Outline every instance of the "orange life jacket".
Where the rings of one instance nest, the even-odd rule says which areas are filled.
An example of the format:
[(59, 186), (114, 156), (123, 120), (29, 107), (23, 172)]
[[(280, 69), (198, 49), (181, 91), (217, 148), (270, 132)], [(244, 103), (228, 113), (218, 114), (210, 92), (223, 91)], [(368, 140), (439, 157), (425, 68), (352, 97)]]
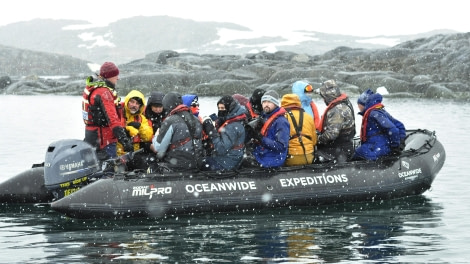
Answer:
[(252, 119), (253, 119), (259, 116), (260, 115), (256, 114), (252, 108), (252, 106), (250, 102), (249, 101), (246, 105), (246, 107), (248, 110), (250, 114)]
[(311, 100), (310, 105), (312, 109), (313, 114), (314, 122), (316, 130), (319, 130), (321, 126), (321, 121), (316, 104), (312, 101)]
[(325, 126), (327, 112), (332, 108), (343, 101), (343, 100), (347, 99), (347, 95), (345, 94), (341, 94), (341, 95), (329, 103), (322, 116), (322, 119), (320, 125), (317, 129), (318, 131), (323, 132), (324, 132), (324, 124)]
[(269, 128), (272, 124), (274, 120), (275, 120), (280, 116), (284, 115), (286, 112), (286, 110), (284, 108), (280, 107), (280, 109), (275, 113), (268, 118), (265, 122), (261, 130), (261, 135), (263, 135), (263, 137), (267, 135), (267, 132)]
[(367, 127), (368, 117), (373, 110), (380, 109), (384, 107), (385, 106), (381, 103), (378, 103), (374, 105), (367, 109), (363, 116), (361, 127), (361, 131), (360, 136), (361, 142), (365, 142), (367, 138)]

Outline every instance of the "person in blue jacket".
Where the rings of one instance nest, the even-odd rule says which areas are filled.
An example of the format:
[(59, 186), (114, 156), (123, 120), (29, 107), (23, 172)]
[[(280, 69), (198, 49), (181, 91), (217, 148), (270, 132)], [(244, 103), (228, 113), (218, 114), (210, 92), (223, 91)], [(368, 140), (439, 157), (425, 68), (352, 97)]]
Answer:
[(400, 153), (404, 146), (404, 141), (406, 136), (406, 132), (404, 124), (393, 117), (386, 111), (382, 101), (383, 98), (381, 94), (375, 93), (369, 89), (360, 95), (358, 99), (358, 106), (360, 113), (363, 117), (360, 134), (361, 144), (355, 151), (353, 158), (353, 160), (363, 159), (370, 160), (376, 160), (380, 157), (392, 154), (396, 154)]
[(209, 138), (212, 144), (213, 148), (210, 155), (203, 160), (201, 170), (233, 170), (239, 167), (243, 159), (245, 148), (245, 132), (244, 123), (246, 120), (246, 109), (242, 106), (230, 95), (225, 95), (217, 102), (218, 112), (215, 128), (211, 117), (205, 117), (203, 123), (203, 130)]
[[(261, 100), (263, 109), (260, 121), (250, 122), (246, 128), (250, 127), (253, 131), (254, 149), (252, 153), (255, 160), (250, 162), (250, 166), (257, 166), (265, 168), (277, 168), (284, 165), (288, 151), (288, 145), (290, 137), (290, 124), (284, 115), (287, 111), (280, 106), (279, 96), (277, 92), (273, 90), (269, 90), (263, 95)], [(245, 166), (246, 162), (243, 163)]]

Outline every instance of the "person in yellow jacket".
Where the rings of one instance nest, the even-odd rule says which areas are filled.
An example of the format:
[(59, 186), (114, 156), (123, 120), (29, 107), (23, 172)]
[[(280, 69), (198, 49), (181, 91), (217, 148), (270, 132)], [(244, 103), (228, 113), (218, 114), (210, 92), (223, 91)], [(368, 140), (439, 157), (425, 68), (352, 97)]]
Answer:
[(285, 94), (281, 100), (281, 105), (286, 111), (285, 116), (288, 120), (290, 125), (290, 136), (287, 159), (286, 158), (285, 166), (295, 166), (309, 164), (313, 163), (315, 146), (317, 142), (317, 137), (315, 125), (313, 117), (304, 111), (299, 96), (295, 94)]
[[(124, 102), (121, 103), (123, 112), (122, 118), (122, 122), (133, 144), (134, 151), (144, 148), (144, 152), (136, 155), (132, 161), (127, 164), (129, 169), (146, 169), (147, 165), (145, 161), (149, 153), (152, 153), (149, 148), (150, 147), (153, 135), (153, 129), (144, 114), (145, 104), (146, 101), (144, 96), (140, 91), (132, 90), (126, 95)], [(124, 150), (122, 145), (118, 143), (117, 146), (117, 154), (120, 156), (126, 153)]]

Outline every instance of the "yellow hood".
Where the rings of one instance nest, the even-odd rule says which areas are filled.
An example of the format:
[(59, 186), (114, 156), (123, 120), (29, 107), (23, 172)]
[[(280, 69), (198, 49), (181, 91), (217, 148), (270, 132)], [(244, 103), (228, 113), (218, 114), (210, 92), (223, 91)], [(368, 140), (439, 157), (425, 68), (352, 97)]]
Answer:
[(142, 114), (145, 108), (145, 101), (146, 103), (145, 97), (141, 92), (136, 90), (133, 90), (129, 92), (125, 98), (124, 103), (126, 114), (130, 114), (129, 109), (128, 111), (127, 105), (130, 99), (134, 97), (137, 97), (141, 99), (142, 101), (142, 105), (139, 110), (137, 114)]
[(285, 107), (301, 107), (301, 102), (299, 96), (295, 94), (286, 94), (282, 97), (281, 102), (281, 107), (287, 108)]

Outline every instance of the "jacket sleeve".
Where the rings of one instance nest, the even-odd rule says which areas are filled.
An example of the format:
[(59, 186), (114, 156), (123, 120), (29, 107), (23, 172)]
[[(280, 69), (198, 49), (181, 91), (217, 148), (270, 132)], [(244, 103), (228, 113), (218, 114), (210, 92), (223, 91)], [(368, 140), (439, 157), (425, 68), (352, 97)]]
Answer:
[(109, 122), (109, 126), (112, 131), (115, 127), (122, 126), (121, 120), (118, 114), (116, 105), (115, 105), (113, 96), (109, 90), (108, 88), (98, 88), (101, 90), (99, 94), (100, 94), (102, 102), (103, 102), (104, 110)]
[(148, 121), (144, 115), (141, 115), (142, 120), (141, 125), (139, 128), (139, 134), (142, 142), (150, 142), (152, 139), (154, 131), (151, 125), (149, 125), (150, 122)]
[(326, 126), (323, 133), (319, 135), (318, 139), (318, 143), (321, 144), (326, 144), (333, 141), (337, 139), (340, 133), (344, 119), (342, 116), (340, 110), (335, 107), (334, 107), (327, 112), (326, 121)]
[(400, 144), (400, 131), (398, 127), (394, 124), (392, 119), (390, 115), (386, 114), (381, 111), (373, 111), (370, 116), (371, 117), (373, 118), (380, 128), (381, 133), (382, 133), (388, 138), (390, 146), (393, 147), (398, 147)]
[(279, 117), (273, 122), (272, 126), (269, 130), (267, 137), (263, 137), (262, 140), (261, 145), (266, 148), (275, 151), (281, 152), (287, 150), (290, 134), (290, 125), (285, 117)]
[(155, 135), (152, 141), (154, 148), (157, 152), (157, 157), (160, 158), (164, 157), (171, 143), (171, 141), (173, 134), (173, 127), (174, 126), (171, 125), (167, 126), (162, 126), (159, 135)]

